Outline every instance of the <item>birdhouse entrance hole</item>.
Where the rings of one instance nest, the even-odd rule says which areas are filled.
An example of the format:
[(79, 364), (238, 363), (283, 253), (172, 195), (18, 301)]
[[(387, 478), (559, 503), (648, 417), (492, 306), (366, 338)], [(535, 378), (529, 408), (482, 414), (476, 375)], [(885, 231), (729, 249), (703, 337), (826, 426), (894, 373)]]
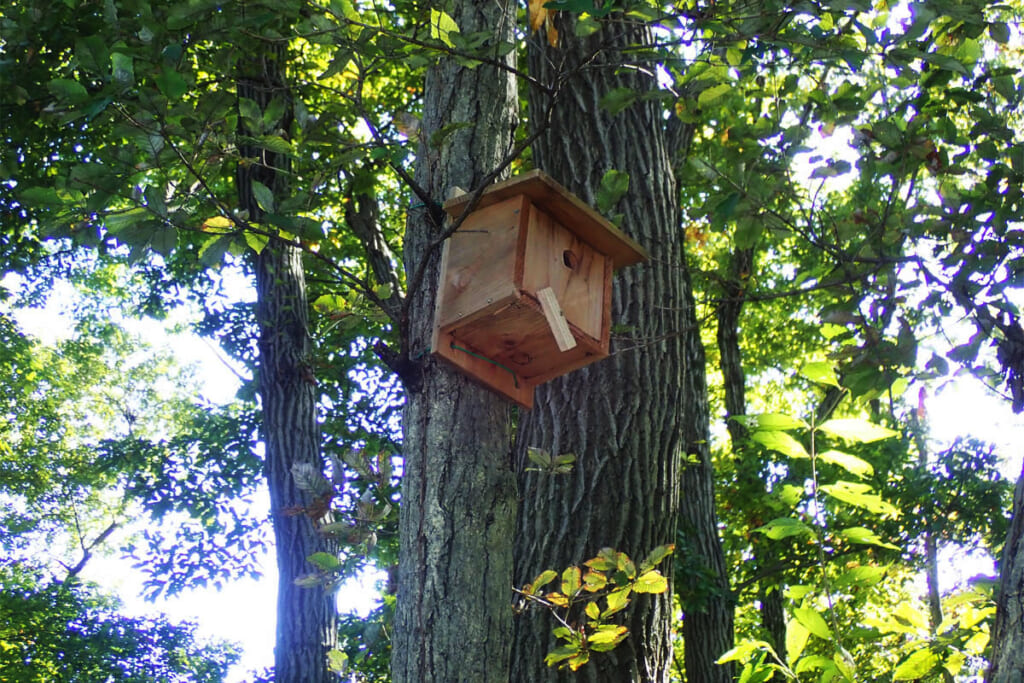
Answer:
[[(475, 209), (444, 245), (431, 351), (491, 389), (528, 408), (532, 406), (533, 387), (609, 355), (612, 268), (635, 263), (647, 257), (642, 248), (548, 176), (536, 171), (488, 188)], [(469, 197), (464, 195), (448, 201), (444, 209), (454, 217), (460, 216)]]

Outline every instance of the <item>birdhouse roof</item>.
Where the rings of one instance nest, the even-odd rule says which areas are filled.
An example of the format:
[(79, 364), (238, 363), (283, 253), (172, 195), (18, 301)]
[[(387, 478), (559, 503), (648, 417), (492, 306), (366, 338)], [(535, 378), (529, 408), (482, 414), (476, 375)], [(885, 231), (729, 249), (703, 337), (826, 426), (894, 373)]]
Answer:
[[(648, 255), (645, 249), (625, 234), (614, 225), (552, 178), (538, 169), (488, 187), (481, 196), (474, 210), (479, 209), (518, 195), (526, 195), (532, 203), (599, 252), (611, 258), (615, 269), (647, 260)], [(444, 205), (444, 210), (455, 219), (460, 216), (471, 197), (471, 192), (451, 198)]]

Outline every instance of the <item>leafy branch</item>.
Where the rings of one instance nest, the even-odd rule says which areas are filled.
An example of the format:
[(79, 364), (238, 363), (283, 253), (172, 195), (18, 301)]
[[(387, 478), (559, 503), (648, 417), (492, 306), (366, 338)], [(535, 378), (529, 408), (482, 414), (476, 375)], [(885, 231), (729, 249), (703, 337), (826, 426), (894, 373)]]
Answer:
[(589, 661), (592, 652), (611, 651), (629, 635), (627, 626), (612, 622), (610, 618), (628, 608), (632, 594), (658, 594), (668, 591), (668, 581), (655, 567), (674, 552), (674, 544), (657, 546), (638, 566), (625, 553), (609, 548), (602, 549), (597, 556), (583, 563), (583, 567), (571, 566), (562, 571), (557, 590), (542, 592), (543, 588), (560, 576), (555, 570), (546, 570), (521, 589), (513, 589), (528, 604), (538, 605), (548, 610), (559, 624), (552, 632), (561, 643), (545, 656), (547, 666), (577, 670)]

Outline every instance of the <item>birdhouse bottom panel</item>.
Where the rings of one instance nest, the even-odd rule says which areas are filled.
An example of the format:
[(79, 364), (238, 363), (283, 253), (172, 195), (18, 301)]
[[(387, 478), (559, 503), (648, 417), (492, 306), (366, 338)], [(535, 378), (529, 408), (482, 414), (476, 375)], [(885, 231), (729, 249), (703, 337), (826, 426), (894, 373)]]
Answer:
[[(462, 325), (452, 325), (441, 329), (434, 352), (475, 377), (475, 370), (486, 365), (486, 377), (477, 377), (485, 384), (504, 393), (517, 402), (528, 407), (532, 402), (532, 387), (606, 357), (609, 347), (572, 325), (568, 326), (576, 343), (571, 349), (561, 351), (539, 302), (525, 294), (514, 303), (500, 310)], [(524, 400), (520, 385), (528, 388), (529, 400)]]

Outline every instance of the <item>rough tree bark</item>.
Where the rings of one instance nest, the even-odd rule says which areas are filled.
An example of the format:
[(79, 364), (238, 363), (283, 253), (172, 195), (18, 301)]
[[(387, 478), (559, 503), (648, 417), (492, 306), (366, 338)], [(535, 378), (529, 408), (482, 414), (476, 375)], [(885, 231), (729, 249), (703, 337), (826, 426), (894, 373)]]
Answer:
[(1017, 683), (1024, 679), (1024, 471), (1015, 488), (1012, 510), (1012, 517), (1001, 561), (1000, 575), (996, 597), (997, 611), (992, 633), (992, 647), (990, 666), (985, 678), (986, 683)]
[[(621, 68), (629, 61), (624, 50), (651, 41), (645, 27), (618, 16), (586, 39), (575, 36), (573, 16), (560, 12), (555, 21), (561, 40), (557, 49), (533, 42), (528, 56), (531, 76), (561, 94), (548, 119), (549, 94), (536, 89), (530, 92), (531, 122), (541, 134), (533, 146), (533, 162), (593, 206), (603, 174), (614, 169), (630, 175), (630, 190), (614, 211), (623, 213), (622, 228), (651, 252), (651, 262), (618, 273), (613, 286), (613, 324), (628, 327), (625, 338), (613, 342), (612, 357), (538, 388), (535, 408), (522, 418), (516, 454), (522, 471), (527, 447), (541, 447), (554, 453), (575, 452), (579, 459), (570, 475), (556, 476), (520, 471), (521, 504), (516, 547), (516, 584), (523, 585), (547, 568), (560, 569), (587, 559), (607, 545), (639, 559), (656, 546), (675, 541), (679, 500), (679, 463), (684, 421), (701, 420), (686, 410), (706, 410), (706, 399), (687, 397), (687, 391), (704, 392), (703, 381), (686, 372), (686, 339), (699, 339), (686, 275), (677, 195), (660, 107), (652, 101), (637, 103), (613, 117), (599, 105), (601, 98), (616, 88), (650, 91), (657, 87), (649, 70)], [(630, 637), (611, 653), (595, 655), (571, 680), (604, 681), (666, 681), (671, 663), (671, 595), (638, 597), (626, 616)], [(543, 657), (553, 646), (550, 618), (541, 611), (529, 610), (516, 618), (512, 681), (568, 680), (571, 675), (546, 668)], [(710, 478), (685, 491), (687, 496), (707, 496), (698, 524), (710, 523), (702, 538), (717, 541)], [(690, 680), (717, 681), (713, 664)], [(709, 641), (692, 640), (695, 652)]]
[[(327, 668), (326, 652), (336, 643), (336, 610), (333, 594), (297, 586), (294, 580), (311, 570), (306, 558), (318, 551), (333, 552), (332, 545), (316, 531), (309, 517), (287, 514), (288, 508), (310, 504), (291, 477), (294, 464), (307, 464), (321, 472), (320, 438), (316, 415), (316, 389), (309, 362), (310, 342), (304, 273), (300, 249), (273, 238), (254, 261), (257, 294), (256, 315), (259, 328), (258, 384), (262, 411), (262, 437), (265, 447), (265, 475), (269, 487), (278, 572), (277, 622), (275, 648), (275, 680), (281, 683), (328, 683), (336, 678)], [(239, 205), (252, 222), (260, 222), (262, 211), (253, 194), (254, 180), (271, 189), (278, 201), (286, 192), (287, 157), (260, 148), (242, 146), (239, 154), (248, 161), (239, 165), (236, 176)], [(237, 83), (238, 95), (254, 101), (263, 109), (276, 97), (291, 100), (283, 74), (283, 50), (263, 45), (260, 54), (243, 63)], [(280, 127), (288, 130), (287, 120)]]
[[(511, 604), (512, 566), (511, 544), (516, 509), (515, 482), (511, 464), (511, 428), (509, 403), (425, 356), (430, 341), (440, 250), (434, 247), (444, 228), (438, 205), (455, 185), (471, 191), (499, 167), (510, 147), (516, 116), (516, 85), (510, 72), (483, 65), (471, 70), (444, 57), (428, 72), (415, 180), (430, 202), (410, 210), (405, 242), (405, 263), (411, 290), (408, 321), (404, 326), (406, 353), (413, 360), (403, 373), (407, 394), (404, 422), (404, 452), (397, 607), (393, 640), (392, 676), (395, 683), (507, 682)], [(463, 33), (493, 31), (493, 44), (512, 41), (516, 6), (508, 0), (458, 0), (438, 7), (451, 15)], [(435, 132), (453, 123), (472, 124), (449, 136), (441, 146), (428, 143)]]

